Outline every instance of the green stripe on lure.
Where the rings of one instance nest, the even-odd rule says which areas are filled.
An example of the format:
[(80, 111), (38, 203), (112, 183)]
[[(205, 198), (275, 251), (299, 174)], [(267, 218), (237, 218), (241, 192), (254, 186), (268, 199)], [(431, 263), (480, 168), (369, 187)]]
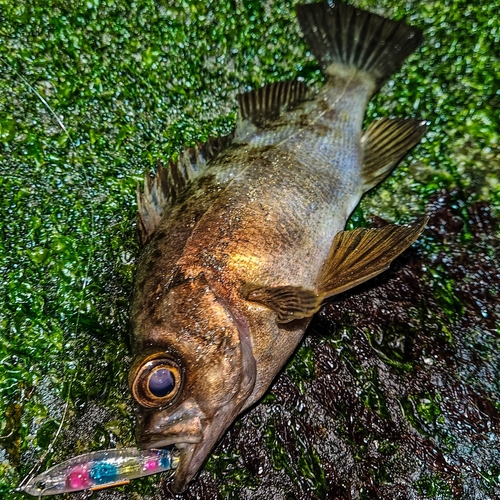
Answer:
[(126, 448), (92, 452), (77, 456), (52, 467), (46, 471), (33, 478), (20, 490), (34, 496), (51, 495), (87, 490), (93, 491), (128, 484), (130, 480), (173, 469), (178, 466), (178, 455), (175, 451), (168, 449), (157, 449), (139, 450), (135, 448)]

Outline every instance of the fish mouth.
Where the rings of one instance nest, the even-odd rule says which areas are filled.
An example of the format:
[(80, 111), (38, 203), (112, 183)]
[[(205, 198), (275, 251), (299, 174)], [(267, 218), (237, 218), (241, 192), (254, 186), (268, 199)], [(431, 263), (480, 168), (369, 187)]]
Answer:
[(139, 447), (143, 449), (158, 448), (173, 448), (179, 452), (178, 465), (174, 472), (174, 479), (171, 488), (173, 492), (178, 493), (185, 491), (189, 483), (197, 473), (211, 450), (213, 445), (217, 439), (213, 439), (208, 431), (209, 438), (206, 441), (201, 434), (185, 436), (163, 436), (165, 435), (150, 436), (139, 443)]
[(170, 487), (173, 492), (178, 493), (185, 491), (189, 483), (199, 471), (213, 447), (233, 419), (220, 418), (221, 414), (212, 419), (205, 419), (198, 416), (173, 422), (161, 429), (156, 428), (154, 432), (142, 432), (138, 438), (139, 447), (143, 449), (174, 447), (179, 453), (178, 465), (174, 472), (174, 480)]
[(207, 426), (206, 421), (199, 413), (197, 416), (192, 408), (187, 414), (179, 412), (164, 420), (162, 417), (162, 412), (157, 413), (139, 433), (138, 438), (138, 444), (141, 449), (162, 448), (169, 448), (174, 447), (179, 453), (178, 465), (174, 472), (174, 482), (171, 488), (175, 491), (183, 491), (186, 487), (188, 483), (196, 473), (199, 467), (195, 469), (191, 466), (192, 461), (195, 451), (203, 441), (204, 437), (204, 431)]
[(139, 447), (143, 449), (162, 448), (175, 449), (178, 453), (178, 465), (174, 471), (174, 480), (171, 486), (172, 490), (177, 493), (185, 490), (188, 484), (198, 471), (199, 467), (191, 467), (193, 458), (201, 440), (201, 438), (194, 442), (193, 438), (189, 440), (178, 441), (173, 438), (165, 438), (161, 436), (139, 443)]

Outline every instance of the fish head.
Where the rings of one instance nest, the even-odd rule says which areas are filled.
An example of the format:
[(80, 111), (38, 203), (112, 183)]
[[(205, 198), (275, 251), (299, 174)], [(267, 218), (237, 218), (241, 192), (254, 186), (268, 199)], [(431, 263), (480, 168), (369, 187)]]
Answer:
[(138, 405), (138, 423), (136, 433), (140, 448), (159, 448), (173, 445), (180, 451), (180, 462), (175, 472), (172, 488), (176, 491), (183, 491), (200, 468), (212, 448), (238, 414), (252, 390), (255, 382), (255, 364), (247, 328), (243, 322), (234, 318), (230, 310), (208, 284), (202, 274), (174, 286), (153, 300), (154, 307), (150, 307), (151, 301), (135, 298), (132, 310), (132, 323), (136, 340), (136, 356), (131, 369), (129, 382), (132, 394)]

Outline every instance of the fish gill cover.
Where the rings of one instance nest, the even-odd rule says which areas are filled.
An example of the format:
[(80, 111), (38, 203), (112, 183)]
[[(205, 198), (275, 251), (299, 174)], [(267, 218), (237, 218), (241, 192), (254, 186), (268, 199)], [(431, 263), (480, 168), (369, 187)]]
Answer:
[[(0, 492), (4, 498), (23, 498), (12, 489), (42, 460), (42, 469), (76, 454), (109, 447), (133, 445), (134, 413), (126, 382), (130, 359), (127, 337), (128, 304), (138, 246), (135, 237), (135, 186), (145, 171), (186, 145), (231, 131), (235, 120), (236, 92), (299, 76), (312, 86), (322, 78), (300, 35), (292, 2), (179, 2), (127, 1), (33, 2), (0, 0), (0, 272)], [(349, 228), (407, 221), (413, 214), (427, 212), (432, 218), (418, 243), (384, 275), (336, 299), (316, 317), (302, 345), (265, 399), (234, 424), (183, 498), (434, 498), (497, 498), (500, 494), (499, 219), (500, 215), (499, 152), (500, 63), (496, 57), (500, 33), (496, 2), (401, 2), (384, 0), (354, 3), (391, 18), (403, 18), (424, 31), (424, 44), (369, 104), (366, 123), (383, 116), (423, 117), (431, 121), (426, 138), (384, 183), (366, 196), (349, 222)], [(170, 498), (167, 483), (154, 476), (115, 491), (98, 492), (96, 498)]]

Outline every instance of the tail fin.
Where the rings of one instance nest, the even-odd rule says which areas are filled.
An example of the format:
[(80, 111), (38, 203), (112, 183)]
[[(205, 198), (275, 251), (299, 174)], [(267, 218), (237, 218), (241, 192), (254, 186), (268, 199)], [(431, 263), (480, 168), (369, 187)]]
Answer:
[(393, 21), (335, 0), (334, 4), (323, 2), (297, 6), (297, 16), (306, 40), (324, 72), (328, 74), (331, 64), (338, 64), (354, 67), (367, 72), (375, 79), (377, 89), (401, 66), (406, 58), (417, 49), (422, 40), (422, 31), (409, 26), (402, 21)]

